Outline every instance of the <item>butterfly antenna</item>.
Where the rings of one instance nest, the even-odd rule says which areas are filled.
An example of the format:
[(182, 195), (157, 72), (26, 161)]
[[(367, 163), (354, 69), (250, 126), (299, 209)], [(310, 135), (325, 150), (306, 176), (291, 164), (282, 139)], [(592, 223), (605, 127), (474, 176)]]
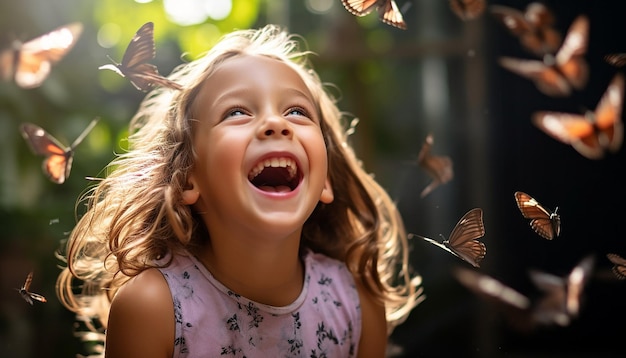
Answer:
[(90, 123), (83, 131), (76, 140), (72, 143), (71, 148), (72, 149), (73, 149), (82, 142), (82, 141), (86, 136), (90, 132), (100, 119), (100, 117), (95, 117)]

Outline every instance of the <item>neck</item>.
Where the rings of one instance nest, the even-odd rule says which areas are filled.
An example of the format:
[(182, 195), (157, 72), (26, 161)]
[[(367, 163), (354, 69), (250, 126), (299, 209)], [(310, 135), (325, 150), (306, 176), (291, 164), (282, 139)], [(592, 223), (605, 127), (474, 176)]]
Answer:
[(284, 240), (263, 240), (259, 238), (240, 240), (230, 237), (221, 240), (213, 235), (209, 243), (198, 250), (196, 254), (200, 260), (217, 280), (234, 292), (256, 302), (276, 306), (284, 306), (293, 302), (299, 295), (302, 289), (304, 273), (303, 265), (299, 258), (299, 240), (300, 232)]

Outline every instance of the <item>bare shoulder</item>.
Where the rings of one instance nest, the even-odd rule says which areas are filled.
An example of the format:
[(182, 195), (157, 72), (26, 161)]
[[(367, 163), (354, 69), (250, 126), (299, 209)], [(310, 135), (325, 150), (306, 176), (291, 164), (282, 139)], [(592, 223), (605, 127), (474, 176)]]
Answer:
[(171, 357), (173, 353), (173, 347), (175, 332), (173, 303), (167, 282), (159, 270), (155, 269), (148, 269), (130, 280), (119, 289), (111, 304), (107, 329), (106, 344), (106, 358), (127, 357)]
[(385, 357), (387, 342), (388, 338), (387, 331), (387, 323), (385, 313), (385, 306), (371, 295), (372, 294), (362, 285), (357, 281), (357, 290), (359, 295), (362, 319), (362, 326), (358, 352), (358, 358), (378, 358)]

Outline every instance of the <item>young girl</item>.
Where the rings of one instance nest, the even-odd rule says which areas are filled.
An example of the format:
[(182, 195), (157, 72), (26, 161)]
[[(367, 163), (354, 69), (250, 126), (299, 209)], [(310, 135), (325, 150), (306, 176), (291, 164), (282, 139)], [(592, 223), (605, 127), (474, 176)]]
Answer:
[[(227, 35), (201, 59), (181, 66), (169, 77), (184, 87), (181, 91), (159, 88), (150, 93), (131, 122), (130, 148), (111, 163), (112, 171), (89, 194), (88, 208), (70, 235), (66, 251), (67, 266), (59, 276), (58, 293), (62, 302), (81, 317), (96, 317), (106, 328), (106, 357), (204, 357), (224, 355), (240, 357), (354, 357), (384, 357), (388, 332), (405, 318), (423, 296), (409, 273), (406, 235), (399, 214), (386, 192), (364, 171), (348, 144), (340, 111), (306, 61), (307, 53), (298, 49), (297, 38), (272, 25), (258, 30), (240, 30)], [(75, 292), (74, 279), (81, 281), (82, 291)]]

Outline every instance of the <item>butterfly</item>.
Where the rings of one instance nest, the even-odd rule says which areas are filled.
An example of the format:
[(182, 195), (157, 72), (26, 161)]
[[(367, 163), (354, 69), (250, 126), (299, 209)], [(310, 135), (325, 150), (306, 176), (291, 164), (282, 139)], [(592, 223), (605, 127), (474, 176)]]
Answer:
[(490, 11), (500, 23), (506, 27), (511, 34), (519, 38), (520, 42), (525, 49), (541, 58), (547, 54), (552, 54), (556, 53), (561, 44), (562, 36), (553, 26), (555, 19), (551, 11), (544, 5), (537, 2), (533, 2), (527, 6), (525, 12), (510, 7), (499, 5), (494, 5), (490, 6)]
[(449, 4), (450, 8), (457, 17), (464, 21), (471, 20), (476, 18), (483, 14), (486, 7), (486, 0), (449, 0)]
[(52, 182), (62, 185), (69, 176), (73, 159), (73, 154), (76, 147), (92, 129), (100, 118), (95, 118), (71, 145), (70, 147), (65, 147), (55, 138), (39, 126), (31, 123), (23, 123), (20, 127), (21, 134), (35, 154), (45, 156), (42, 166), (43, 171)]
[(544, 324), (557, 324), (563, 326), (568, 325), (573, 317), (577, 317), (580, 311), (581, 302), (583, 290), (591, 275), (594, 264), (594, 257), (590, 255), (582, 259), (570, 272), (566, 277), (561, 277), (551, 274), (534, 270), (530, 272), (531, 279), (538, 288), (545, 292), (545, 296), (538, 303), (534, 312), (534, 321)]
[(625, 66), (626, 64), (626, 53), (612, 53), (604, 56), (605, 61), (609, 64), (620, 68)]
[(433, 180), (426, 188), (424, 188), (420, 195), (422, 198), (429, 194), (433, 190), (440, 185), (449, 182), (453, 177), (453, 164), (451, 159), (447, 156), (438, 156), (431, 154), (431, 148), (435, 141), (431, 133), (426, 138), (418, 155), (417, 162), (419, 166), (426, 170)]
[(485, 231), (483, 221), (483, 212), (481, 208), (474, 208), (466, 213), (459, 221), (453, 229), (448, 239), (440, 243), (432, 239), (424, 237), (419, 235), (411, 234), (413, 236), (417, 236), (428, 242), (433, 244), (443, 249), (469, 263), (475, 267), (480, 267), (480, 262), (484, 259), (486, 252), (486, 248), (485, 244), (477, 240), (485, 235)]
[(375, 9), (378, 11), (380, 20), (384, 23), (404, 30), (407, 28), (401, 12), (394, 0), (342, 0), (342, 3), (349, 12), (356, 16), (365, 16)]
[(551, 240), (560, 235), (560, 229), (561, 221), (560, 217), (557, 213), (558, 207), (552, 212), (542, 206), (539, 202), (529, 195), (518, 190), (514, 195), (518, 207), (522, 214), (526, 219), (530, 219), (530, 226), (536, 233), (546, 239)]
[(532, 121), (537, 127), (555, 139), (571, 146), (582, 155), (589, 159), (601, 159), (607, 152), (616, 152), (622, 147), (623, 135), (622, 111), (624, 91), (624, 76), (619, 72), (613, 79), (597, 105), (595, 111), (587, 111), (583, 114), (541, 111), (533, 114)]
[(162, 86), (177, 90), (182, 90), (181, 85), (160, 75), (156, 66), (147, 62), (155, 58), (156, 52), (154, 38), (154, 24), (151, 22), (147, 22), (139, 28), (127, 47), (122, 59), (122, 63), (107, 64), (99, 67), (99, 69), (109, 69), (130, 80), (134, 87), (141, 91), (147, 91), (155, 86)]
[(23, 299), (31, 305), (33, 305), (33, 300), (35, 300), (44, 303), (48, 300), (43, 296), (39, 294), (35, 293), (29, 291), (30, 287), (33, 277), (33, 272), (31, 271), (27, 276), (25, 282), (21, 288), (17, 289)]
[(616, 254), (612, 253), (608, 253), (606, 256), (614, 265), (612, 269), (612, 270), (615, 275), (619, 280), (623, 280), (626, 279), (626, 259)]
[(11, 47), (0, 52), (0, 74), (5, 81), (9, 81), (14, 80), (19, 87), (27, 89), (38, 87), (48, 76), (51, 70), (52, 65), (61, 60), (73, 47), (82, 33), (83, 27), (81, 23), (76, 22), (59, 27), (52, 31), (23, 43), (16, 41)]
[(562, 45), (556, 55), (548, 54), (544, 55), (542, 60), (532, 60), (503, 57), (499, 58), (499, 64), (506, 69), (521, 76), (532, 80), (540, 91), (548, 96), (561, 97), (570, 95), (573, 89), (581, 90), (587, 83), (589, 75), (589, 68), (584, 56), (587, 50), (588, 44), (589, 21), (586, 16), (580, 15), (573, 22)]

